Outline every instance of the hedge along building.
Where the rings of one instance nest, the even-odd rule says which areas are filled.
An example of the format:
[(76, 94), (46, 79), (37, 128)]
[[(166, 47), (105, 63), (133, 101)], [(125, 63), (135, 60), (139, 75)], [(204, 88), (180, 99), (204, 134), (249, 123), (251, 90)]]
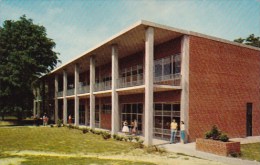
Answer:
[(88, 125), (92, 128), (101, 128), (111, 130), (112, 134), (120, 132), (124, 121), (131, 122), (137, 119), (139, 133), (145, 136), (145, 145), (152, 145), (152, 138), (170, 139), (170, 124), (172, 119), (185, 122), (188, 141), (194, 141), (196, 137), (200, 137), (215, 124), (231, 137), (240, 137), (260, 135), (260, 49), (197, 33), (174, 28), (146, 21), (140, 21), (94, 48), (49, 73), (41, 78), (44, 87), (42, 91), (44, 98), (35, 100), (35, 113), (39, 113), (39, 103), (43, 103), (40, 108), (53, 114), (56, 123), (61, 118), (66, 125), (69, 115), (72, 115), (74, 125)]

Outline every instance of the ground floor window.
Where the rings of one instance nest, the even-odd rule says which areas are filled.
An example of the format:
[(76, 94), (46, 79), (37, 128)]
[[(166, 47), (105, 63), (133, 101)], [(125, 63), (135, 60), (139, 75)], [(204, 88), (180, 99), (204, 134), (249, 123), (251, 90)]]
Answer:
[(154, 137), (162, 139), (169, 139), (170, 137), (170, 126), (172, 119), (175, 119), (177, 123), (180, 123), (180, 104), (164, 103), (155, 103), (154, 106)]
[(85, 106), (86, 105), (82, 104), (80, 105), (79, 106), (79, 124), (81, 125), (85, 125)]
[(131, 104), (122, 104), (121, 122), (121, 129), (123, 126), (123, 122), (126, 121), (127, 121), (128, 124), (130, 128), (131, 127), (131, 123), (135, 120), (137, 120), (138, 129), (137, 134), (142, 134), (142, 124), (143, 108), (143, 104), (139, 103), (133, 103)]

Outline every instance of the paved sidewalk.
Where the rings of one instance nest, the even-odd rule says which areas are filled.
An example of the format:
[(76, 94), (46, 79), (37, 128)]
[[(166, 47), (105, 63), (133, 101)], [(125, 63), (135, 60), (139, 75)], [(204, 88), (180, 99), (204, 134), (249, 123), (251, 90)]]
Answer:
[[(198, 152), (195, 148), (195, 142), (191, 143), (183, 144), (179, 143), (173, 144), (169, 144), (169, 142), (167, 141), (160, 140), (154, 139), (153, 141), (155, 145), (166, 149), (167, 151), (172, 152), (185, 154), (191, 156), (197, 157), (205, 159), (220, 162), (229, 165), (260, 165), (260, 162), (255, 161), (243, 160), (239, 158), (234, 158), (230, 157), (220, 156), (217, 155), (199, 151)], [(229, 139), (232, 141), (239, 141), (242, 143), (240, 144), (253, 143), (260, 142), (260, 136), (257, 136), (253, 137), (243, 138)]]

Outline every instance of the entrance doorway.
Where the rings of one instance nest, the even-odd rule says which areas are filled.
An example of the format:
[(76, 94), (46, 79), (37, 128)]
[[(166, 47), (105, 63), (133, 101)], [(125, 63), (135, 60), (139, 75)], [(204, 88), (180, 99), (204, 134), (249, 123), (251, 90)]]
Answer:
[(81, 125), (85, 125), (85, 105), (83, 104), (84, 105), (79, 105), (79, 124)]
[(252, 103), (247, 103), (247, 107), (246, 120), (247, 121), (246, 124), (246, 129), (247, 133), (246, 131), (247, 136), (252, 136), (252, 110), (253, 106)]

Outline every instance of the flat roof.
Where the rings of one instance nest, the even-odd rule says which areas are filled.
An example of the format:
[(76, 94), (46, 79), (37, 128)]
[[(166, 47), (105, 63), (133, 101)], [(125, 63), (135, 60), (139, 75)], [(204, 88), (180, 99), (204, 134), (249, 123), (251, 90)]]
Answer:
[(90, 56), (95, 55), (100, 55), (104, 59), (104, 63), (107, 62), (105, 56), (112, 51), (108, 48), (110, 48), (112, 44), (119, 44), (119, 50), (122, 45), (122, 54), (127, 55), (131, 53), (136, 53), (144, 48), (143, 40), (144, 42), (145, 38), (143, 31), (148, 27), (152, 27), (155, 28), (155, 45), (166, 41), (170, 39), (176, 38), (182, 35), (190, 35), (204, 38), (225, 43), (238, 46), (247, 48), (260, 51), (260, 48), (258, 48), (251, 46), (231, 41), (211, 36), (191, 31), (184, 30), (164, 25), (151, 22), (145, 20), (141, 20), (116, 34), (92, 48), (84, 52), (76, 57), (70, 61), (56, 68), (52, 71), (45, 75), (49, 75), (61, 71), (67, 67), (72, 64), (77, 63), (77, 61), (86, 62), (83, 64), (89, 64), (88, 60), (87, 60)]

